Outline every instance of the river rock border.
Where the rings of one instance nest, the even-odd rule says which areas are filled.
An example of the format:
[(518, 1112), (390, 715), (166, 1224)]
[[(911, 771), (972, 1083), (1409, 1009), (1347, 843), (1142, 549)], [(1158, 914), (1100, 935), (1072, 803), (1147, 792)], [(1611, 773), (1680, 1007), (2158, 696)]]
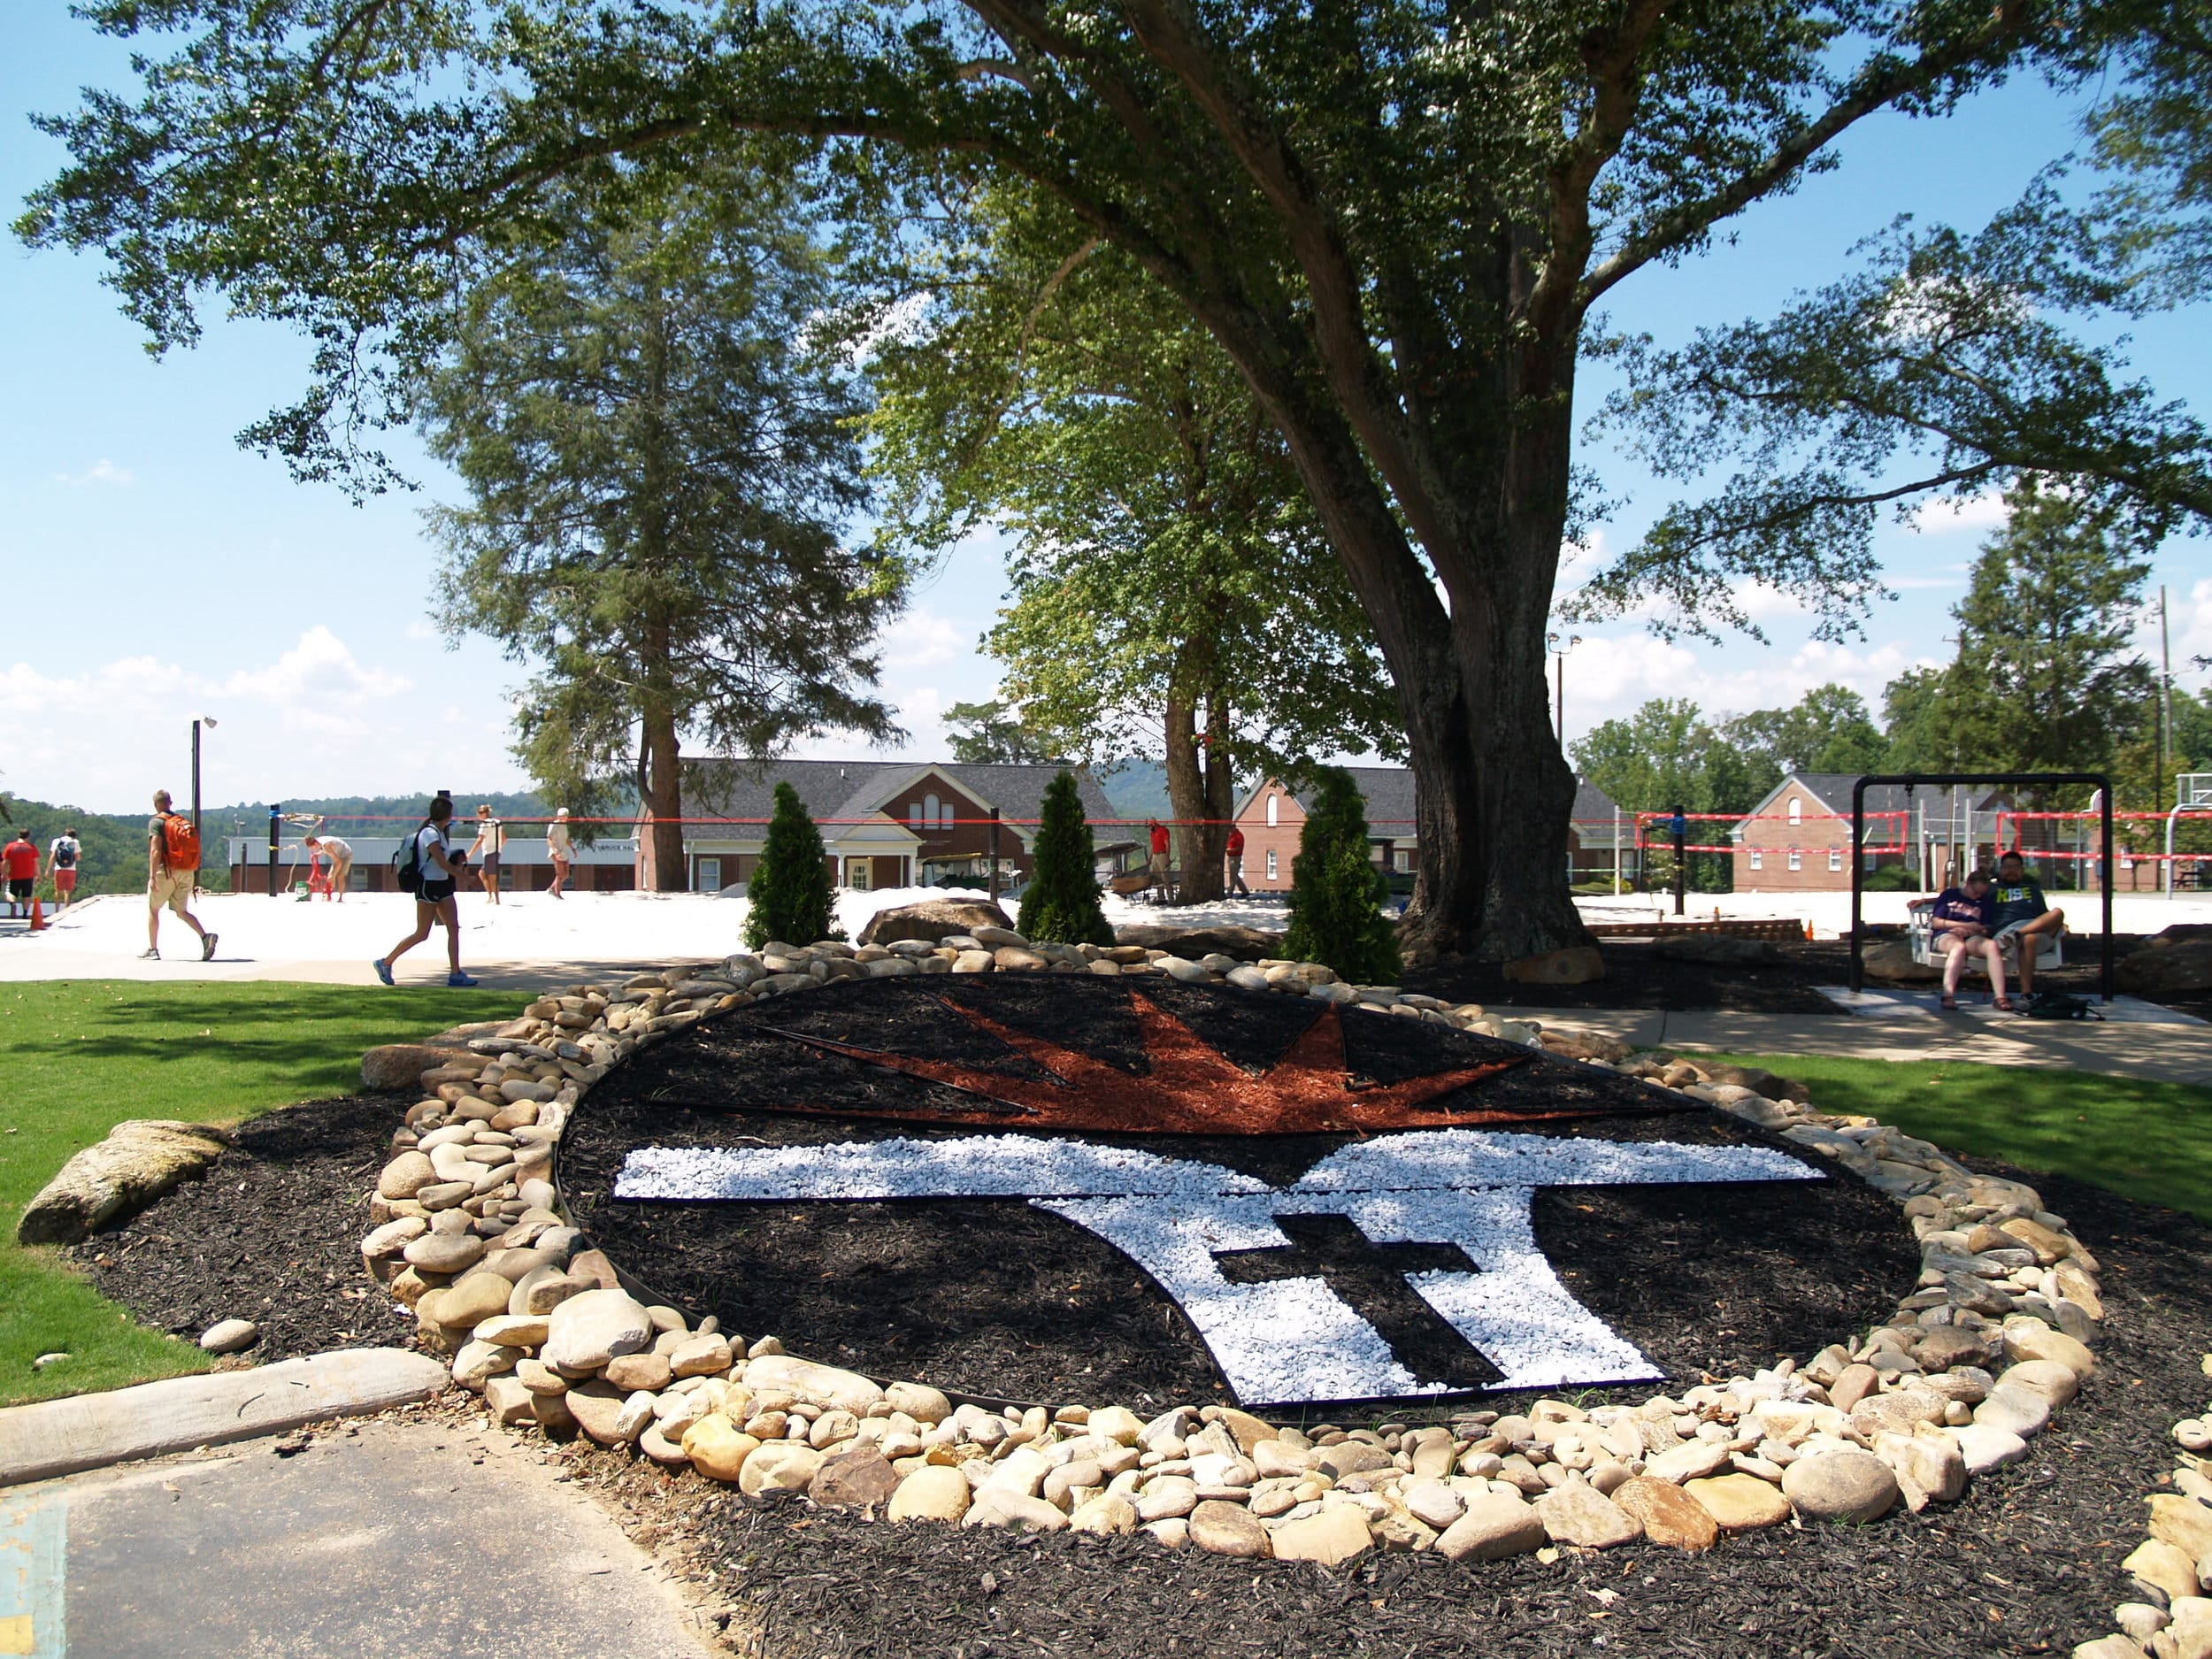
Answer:
[[(2029, 1186), (1974, 1173), (1935, 1147), (1865, 1118), (1824, 1115), (1784, 1079), (1569, 1034), (1386, 987), (1348, 985), (1320, 964), (1179, 957), (1149, 948), (1034, 944), (1008, 929), (981, 927), (932, 943), (785, 945), (541, 996), (518, 1018), (365, 1056), (371, 1086), (422, 1085), (380, 1179), (361, 1254), (369, 1274), (416, 1316), (419, 1336), (503, 1425), (580, 1433), (758, 1494), (795, 1493), (876, 1517), (1151, 1536), (1233, 1556), (1344, 1562), (1376, 1546), (1479, 1561), (1564, 1546), (1604, 1548), (1640, 1540), (1699, 1551), (1728, 1532), (1830, 1520), (1861, 1522), (1961, 1497), (1971, 1475), (2015, 1461), (2096, 1368), (2097, 1262)], [(1899, 1202), (1924, 1250), (1920, 1283), (1889, 1321), (1809, 1357), (1625, 1406), (1546, 1398), (1515, 1414), (1468, 1410), (1437, 1426), (1281, 1427), (1233, 1408), (1182, 1406), (1146, 1417), (1114, 1403), (999, 1410), (790, 1356), (773, 1334), (750, 1340), (631, 1296), (611, 1263), (565, 1220), (551, 1175), (555, 1149), (576, 1103), (615, 1064), (709, 1016), (848, 979), (991, 971), (1149, 976), (1304, 997), (1496, 1035), (1672, 1088), (1820, 1152)]]

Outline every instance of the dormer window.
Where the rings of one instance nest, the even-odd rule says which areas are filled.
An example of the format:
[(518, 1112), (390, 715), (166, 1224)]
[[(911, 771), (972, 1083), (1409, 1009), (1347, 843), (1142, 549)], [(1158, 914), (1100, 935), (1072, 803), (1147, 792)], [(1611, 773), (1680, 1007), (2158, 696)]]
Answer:
[(926, 795), (921, 806), (919, 821), (925, 826), (934, 827), (949, 820), (949, 813), (941, 818), (941, 800), (935, 794), (932, 793)]
[(1793, 795), (1789, 799), (1787, 804), (1787, 821), (1793, 826), (1800, 825), (1802, 820), (1802, 803), (1800, 797)]
[(1271, 828), (1279, 826), (1279, 796), (1271, 792), (1266, 800), (1266, 825)]

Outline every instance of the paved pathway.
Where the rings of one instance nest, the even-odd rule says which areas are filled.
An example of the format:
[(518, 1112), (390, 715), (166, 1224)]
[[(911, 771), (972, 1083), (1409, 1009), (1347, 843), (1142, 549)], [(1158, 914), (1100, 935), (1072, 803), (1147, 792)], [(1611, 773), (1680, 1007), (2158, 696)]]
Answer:
[(334, 1430), (287, 1456), (269, 1440), (0, 1491), (0, 1652), (49, 1659), (160, 1659), (221, 1655), (239, 1659), (323, 1659), (346, 1653), (410, 1659), (530, 1655), (531, 1659), (710, 1659), (676, 1590), (607, 1514), (521, 1443), (500, 1432), (382, 1417)]
[(2164, 1025), (2142, 1018), (2108, 1023), (2039, 1021), (1975, 1013), (1952, 1017), (1891, 1013), (1852, 1017), (1777, 1015), (1711, 1010), (1681, 1012), (1563, 1009), (1524, 1010), (1548, 1026), (1603, 1033), (1638, 1047), (1770, 1056), (1823, 1056), (1878, 1060), (1960, 1062), (2050, 1067), (2212, 1087), (2212, 1025), (2197, 1020)]

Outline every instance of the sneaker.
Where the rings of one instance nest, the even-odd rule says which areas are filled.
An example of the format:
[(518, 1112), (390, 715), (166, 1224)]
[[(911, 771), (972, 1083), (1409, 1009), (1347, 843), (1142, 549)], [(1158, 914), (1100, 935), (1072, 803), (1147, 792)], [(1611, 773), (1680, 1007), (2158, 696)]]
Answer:
[(211, 932), (204, 937), (202, 960), (205, 962), (212, 959), (218, 945), (219, 935)]
[(388, 961), (379, 958), (372, 964), (380, 982), (387, 986), (393, 986), (395, 982), (391, 968)]
[(465, 987), (477, 986), (479, 981), (460, 970), (455, 970), (449, 974), (447, 985), (453, 987)]
[(157, 948), (150, 947), (140, 954), (139, 960), (160, 960), (159, 954)]

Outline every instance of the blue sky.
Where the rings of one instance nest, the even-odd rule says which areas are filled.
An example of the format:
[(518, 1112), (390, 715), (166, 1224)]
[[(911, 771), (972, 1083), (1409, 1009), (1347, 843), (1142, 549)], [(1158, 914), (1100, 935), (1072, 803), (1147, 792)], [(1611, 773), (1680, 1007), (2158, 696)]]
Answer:
[[(481, 640), (449, 650), (428, 616), (435, 558), (418, 512), (455, 488), (405, 434), (390, 444), (425, 488), (354, 507), (334, 488), (294, 484), (281, 464), (238, 449), (232, 434), (296, 392), (306, 353), (283, 330), (211, 318), (201, 346), (156, 363), (114, 305), (97, 260), (30, 251), (5, 238), (0, 259), (0, 557), (12, 599), (0, 643), (0, 787), (105, 811), (134, 809), (157, 784), (182, 790), (192, 716), (209, 715), (204, 790), (211, 800), (518, 787), (526, 780), (508, 751), (508, 694), (526, 672)], [(1735, 242), (1679, 270), (1645, 273), (1616, 296), (1615, 324), (1678, 339), (1697, 326), (1763, 313), (1839, 270), (1846, 249), (1901, 211), (1972, 225), (2014, 199), (2039, 164), (2068, 145), (2080, 103), (2023, 81), (1942, 124), (1878, 119), (1848, 142), (1843, 168), (1741, 219)], [(1663, 643), (1632, 622), (1584, 629), (1566, 672), (1569, 736), (1655, 695), (1692, 696), (1716, 711), (1771, 706), (1834, 679), (1869, 695), (1912, 663), (1947, 657), (1948, 614), (1993, 511), (1929, 514), (1923, 534), (1885, 531), (1882, 549), (1898, 601), (1877, 608), (1862, 641), (1819, 643), (1788, 607), (1753, 598), (1770, 642)], [(920, 757), (942, 753), (941, 710), (992, 693), (996, 670), (974, 649), (1004, 589), (996, 546), (985, 541), (957, 553), (884, 639), (885, 684)], [(59, 148), (28, 127), (28, 113), (72, 108), (81, 85), (127, 85), (127, 51), (68, 16), (64, 0), (13, 0), (0, 10), (0, 199), (12, 219), (24, 194), (60, 165)], [(2138, 324), (2132, 354), (2164, 395), (2212, 411), (2212, 357), (2199, 314)], [(2212, 649), (2212, 563), (2202, 542), (2175, 542), (2162, 551), (2155, 579), (2170, 588), (2176, 663)], [(1623, 546), (1665, 498), (1617, 455), (1589, 454), (1625, 507), (1600, 532), (1604, 544)], [(803, 751), (833, 756), (866, 752), (832, 736)], [(1595, 408), (1601, 385), (1586, 380), (1584, 408)]]

